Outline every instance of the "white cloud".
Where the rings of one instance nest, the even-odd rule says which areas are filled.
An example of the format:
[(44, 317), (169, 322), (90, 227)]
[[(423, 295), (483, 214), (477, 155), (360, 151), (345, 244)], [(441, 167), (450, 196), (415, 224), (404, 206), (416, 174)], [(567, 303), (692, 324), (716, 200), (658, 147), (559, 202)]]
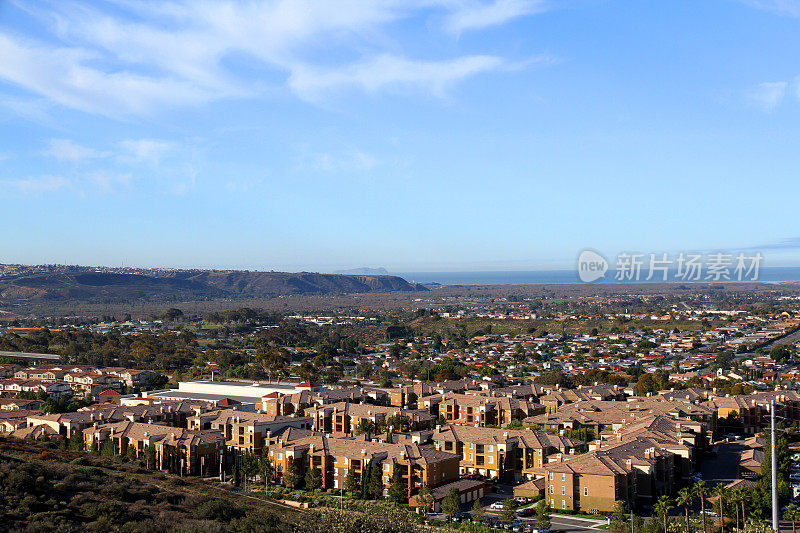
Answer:
[(0, 34), (0, 77), (62, 105), (89, 112), (111, 116), (118, 116), (150, 112), (153, 106), (164, 104), (190, 104), (208, 100), (209, 90), (186, 81), (167, 76), (159, 77), (140, 74), (130, 71), (104, 71), (89, 64), (103, 59), (100, 55), (85, 48), (71, 47), (50, 47), (37, 43), (29, 43)]
[(78, 144), (68, 139), (51, 139), (47, 147), (42, 153), (47, 156), (53, 157), (61, 161), (78, 162), (84, 160), (104, 157), (108, 154)]
[(787, 90), (788, 82), (763, 82), (748, 93), (749, 100), (756, 106), (765, 111), (771, 111), (781, 104), (785, 97)]
[(756, 8), (773, 12), (777, 14), (795, 17), (800, 17), (800, 0), (740, 0), (741, 2)]
[(101, 190), (104, 192), (110, 192), (114, 190), (119, 186), (128, 187), (134, 177), (129, 173), (120, 173), (105, 171), (97, 171), (87, 175), (88, 180), (96, 185)]
[[(505, 60), (479, 55), (404, 60), (389, 27), (394, 21), (444, 12), (445, 30), (456, 33), (499, 25), (514, 18), (543, 10), (542, 0), (497, 0), (487, 3), (470, 0), (339, 0), (335, 2), (309, 0), (215, 1), (166, 0), (158, 2), (119, 2), (113, 11), (91, 2), (52, 3), (47, 10), (25, 7), (29, 14), (40, 18), (51, 29), (46, 39), (29, 40), (0, 28), (0, 78), (63, 106), (114, 117), (148, 114), (164, 107), (198, 104), (226, 98), (253, 97), (283, 86), (279, 78), (289, 79), (289, 88), (306, 98), (310, 90), (320, 91), (325, 87), (346, 87), (374, 91), (401, 83), (434, 92), (476, 73), (488, 72)], [(246, 74), (231, 67), (228, 58), (244, 56), (251, 65)], [(320, 57), (338, 57), (337, 66)]]
[(366, 172), (375, 168), (379, 163), (378, 159), (370, 154), (360, 150), (352, 151), (315, 153), (306, 154), (302, 157), (298, 166), (302, 170), (310, 170), (322, 172)]
[(460, 34), (465, 31), (481, 29), (504, 24), (514, 19), (543, 12), (547, 9), (546, 4), (543, 0), (495, 0), (489, 3), (474, 1), (469, 1), (460, 8), (453, 11), (446, 17), (445, 28), (449, 33)]
[(494, 71), (512, 67), (507, 61), (499, 57), (482, 55), (462, 57), (455, 59), (440, 61), (417, 61), (389, 55), (382, 55), (363, 62), (349, 65), (341, 68), (298, 67), (289, 79), (289, 84), (300, 97), (311, 101), (318, 100), (321, 95), (331, 90), (347, 88), (356, 88), (368, 92), (376, 92), (383, 89), (419, 89), (443, 98), (448, 88), (459, 81), (483, 72)]
[(122, 160), (132, 162), (148, 162), (154, 164), (158, 164), (162, 157), (168, 152), (174, 149), (176, 145), (172, 142), (154, 139), (140, 139), (136, 140), (126, 140), (119, 143), (123, 151), (120, 157)]
[(56, 191), (69, 184), (69, 180), (61, 176), (49, 175), (36, 178), (32, 178), (20, 180), (15, 180), (6, 182), (12, 187), (24, 194), (42, 194)]

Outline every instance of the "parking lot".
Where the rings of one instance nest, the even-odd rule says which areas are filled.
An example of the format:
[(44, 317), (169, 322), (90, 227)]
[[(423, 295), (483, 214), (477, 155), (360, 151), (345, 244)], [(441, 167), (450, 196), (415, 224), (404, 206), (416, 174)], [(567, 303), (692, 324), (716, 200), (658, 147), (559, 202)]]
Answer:
[[(517, 515), (513, 523), (505, 528), (500, 525), (499, 520), (503, 502), (509, 498), (513, 498), (513, 486), (499, 484), (494, 493), (487, 494), (481, 501), (484, 506), (484, 511), (488, 523), (493, 527), (516, 531), (522, 531), (526, 532), (535, 531), (537, 526), (535, 515), (523, 516)], [(551, 514), (551, 533), (562, 532), (566, 533), (579, 532), (595, 529), (600, 525), (605, 524), (606, 520), (602, 518), (595, 520), (565, 515)], [(464, 505), (458, 516), (458, 520), (470, 519), (471, 505)], [(435, 518), (443, 520), (447, 518), (444, 514), (437, 514)], [(521, 507), (528, 507), (524, 503)]]

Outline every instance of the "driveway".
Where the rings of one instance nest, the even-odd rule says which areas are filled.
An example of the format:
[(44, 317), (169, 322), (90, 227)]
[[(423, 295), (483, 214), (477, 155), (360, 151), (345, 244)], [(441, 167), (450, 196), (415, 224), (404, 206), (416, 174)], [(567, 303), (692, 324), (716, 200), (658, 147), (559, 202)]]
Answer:
[(720, 482), (728, 483), (738, 478), (739, 471), (740, 453), (742, 450), (742, 445), (735, 442), (716, 444), (717, 457), (713, 457), (705, 458), (701, 465), (701, 470), (704, 480), (712, 487)]

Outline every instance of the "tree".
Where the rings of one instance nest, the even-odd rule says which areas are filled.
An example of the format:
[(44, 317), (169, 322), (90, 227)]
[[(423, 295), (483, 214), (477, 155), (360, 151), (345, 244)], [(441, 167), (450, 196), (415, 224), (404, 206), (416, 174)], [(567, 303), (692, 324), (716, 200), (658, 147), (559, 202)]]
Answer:
[(727, 491), (725, 487), (721, 482), (715, 486), (714, 490), (714, 494), (718, 497), (718, 502), (720, 518), (721, 529), (721, 533), (724, 533), (724, 523), (725, 519), (724, 512), (724, 497)]
[(800, 518), (800, 507), (793, 503), (788, 504), (784, 513), (784, 519), (792, 521), (792, 532), (796, 533), (796, 523)]
[(499, 519), (501, 523), (505, 525), (510, 524), (514, 521), (515, 516), (514, 507), (514, 503), (511, 498), (507, 498), (503, 503), (503, 507), (500, 513)]
[(345, 479), (344, 486), (345, 493), (346, 492), (354, 497), (358, 497), (360, 495), (361, 487), (361, 481), (359, 472), (356, 471), (354, 467), (351, 466)]
[(423, 515), (427, 516), (432, 507), (434, 503), (434, 498), (432, 492), (427, 484), (424, 484), (421, 488), (417, 496), (418, 507), (423, 514)]
[(315, 492), (322, 486), (322, 478), (319, 469), (315, 467), (310, 467), (305, 476), (305, 488), (310, 491)]
[(259, 472), (259, 462), (257, 456), (252, 453), (245, 453), (242, 457), (240, 466), (244, 481), (245, 491), (247, 490), (248, 481)]
[(708, 493), (708, 487), (704, 481), (698, 481), (693, 485), (692, 490), (695, 496), (700, 499), (701, 507), (701, 511), (703, 526), (703, 532), (707, 533), (707, 529), (705, 507), (705, 498)]
[(625, 502), (620, 500), (616, 500), (612, 512), (613, 520), (611, 524), (611, 531), (614, 533), (626, 533), (631, 530), (626, 524), (627, 517), (626, 512)]
[(680, 489), (677, 496), (676, 501), (678, 505), (683, 507), (685, 512), (686, 528), (686, 532), (690, 533), (689, 508), (693, 501), (694, 497), (690, 488), (685, 486), (684, 488)]
[(471, 515), (473, 522), (477, 523), (481, 523), (485, 517), (485, 511), (484, 507), (481, 502), (480, 499), (476, 499), (474, 503), (471, 511)]
[(663, 529), (664, 533), (668, 533), (667, 527), (668, 515), (669, 512), (672, 507), (670, 500), (665, 494), (659, 497), (654, 506), (654, 510), (655, 514), (659, 516), (662, 520), (663, 524)]
[(550, 508), (545, 500), (540, 500), (536, 505), (536, 520), (537, 526), (540, 531), (549, 530), (551, 526)]
[(263, 477), (265, 488), (265, 495), (267, 495), (268, 489), (268, 484), (272, 478), (274, 474), (274, 470), (273, 465), (269, 457), (269, 448), (264, 446), (259, 462), (260, 475)]
[(69, 449), (79, 451), (83, 450), (84, 446), (83, 436), (82, 432), (78, 431), (74, 431), (70, 437), (69, 442)]
[(376, 430), (376, 426), (374, 422), (366, 418), (361, 418), (356, 429), (356, 434), (365, 434), (367, 440), (371, 440), (371, 437)]
[(371, 467), (368, 488), (368, 493), (370, 498), (375, 499), (381, 499), (383, 496), (383, 481), (381, 468), (381, 464), (379, 463)]
[(460, 492), (456, 487), (452, 487), (448, 492), (442, 502), (442, 511), (447, 514), (449, 519), (460, 510)]
[(391, 483), (388, 492), (389, 499), (396, 504), (400, 504), (405, 502), (407, 498), (408, 488), (406, 483), (401, 476), (399, 466), (396, 465), (391, 479)]
[(296, 462), (292, 459), (290, 459), (286, 470), (283, 476), (284, 484), (288, 487), (292, 489), (297, 488), (301, 478)]

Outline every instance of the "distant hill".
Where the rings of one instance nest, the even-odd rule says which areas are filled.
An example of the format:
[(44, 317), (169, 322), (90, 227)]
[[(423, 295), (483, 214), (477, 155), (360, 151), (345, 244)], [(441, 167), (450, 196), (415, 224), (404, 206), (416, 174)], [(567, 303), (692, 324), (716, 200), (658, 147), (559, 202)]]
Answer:
[(273, 297), (296, 295), (426, 291), (425, 286), (409, 283), (400, 277), (385, 275), (347, 275), (304, 272), (298, 273), (273, 272), (108, 268), (41, 266), (16, 266), (0, 269), (0, 303), (67, 301), (98, 303), (128, 302), (138, 300), (157, 300), (170, 301), (246, 297)]
[(364, 267), (350, 269), (346, 270), (336, 271), (335, 274), (354, 275), (388, 275), (389, 273), (386, 268), (380, 267), (376, 268)]

